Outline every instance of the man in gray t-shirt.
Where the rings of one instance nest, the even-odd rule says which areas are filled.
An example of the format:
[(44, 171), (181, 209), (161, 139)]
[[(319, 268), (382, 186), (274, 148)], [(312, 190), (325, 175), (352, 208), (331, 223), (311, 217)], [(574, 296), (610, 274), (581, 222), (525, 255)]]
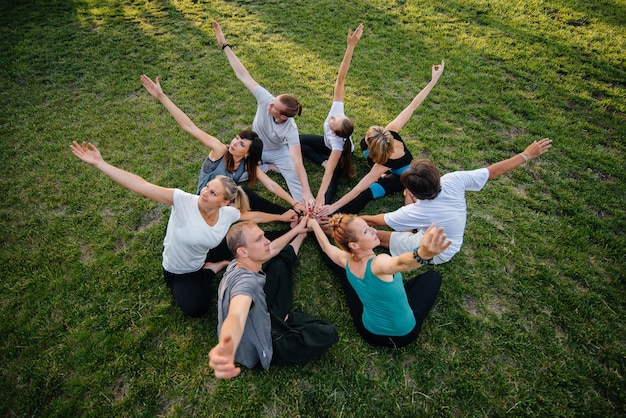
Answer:
[[(218, 289), (218, 343), (209, 353), (209, 366), (214, 369), (216, 378), (229, 378), (237, 376), (241, 368), (234, 366), (236, 362), (248, 368), (260, 367), (267, 369), (272, 364), (290, 364), (303, 362), (325, 351), (339, 339), (333, 326), (304, 314), (291, 312), (293, 289), (293, 271), (297, 254), (306, 235), (306, 217), (295, 228), (271, 242), (265, 237), (264, 232), (253, 222), (244, 222), (233, 225), (227, 234), (227, 244), (235, 258), (227, 267)], [(299, 331), (311, 333), (311, 339), (305, 340), (307, 345), (289, 344), (287, 337), (281, 338), (279, 345), (272, 337), (291, 327), (302, 327)], [(308, 323), (298, 322), (306, 316)]]

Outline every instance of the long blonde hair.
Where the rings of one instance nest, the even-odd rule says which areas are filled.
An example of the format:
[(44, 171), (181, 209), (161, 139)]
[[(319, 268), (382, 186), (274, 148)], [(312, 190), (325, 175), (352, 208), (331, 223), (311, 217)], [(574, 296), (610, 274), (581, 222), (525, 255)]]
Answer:
[(394, 150), (394, 138), (390, 132), (381, 126), (371, 126), (366, 133), (365, 139), (368, 146), (368, 156), (374, 163), (383, 164), (388, 161)]
[(246, 212), (250, 211), (250, 206), (249, 199), (244, 190), (239, 186), (231, 178), (221, 175), (219, 175), (214, 178), (221, 181), (225, 189), (224, 194), (224, 199), (229, 201), (233, 206), (237, 208), (242, 212)]

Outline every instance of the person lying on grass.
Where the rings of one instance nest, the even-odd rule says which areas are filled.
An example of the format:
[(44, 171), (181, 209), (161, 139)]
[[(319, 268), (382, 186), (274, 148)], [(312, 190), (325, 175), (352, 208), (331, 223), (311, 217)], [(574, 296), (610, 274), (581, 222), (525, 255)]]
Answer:
[(493, 164), (488, 167), (469, 171), (456, 171), (441, 176), (439, 170), (431, 161), (418, 159), (412, 161), (409, 169), (403, 173), (400, 179), (406, 190), (405, 205), (393, 212), (362, 217), (370, 226), (388, 226), (397, 231), (412, 231), (410, 232), (395, 232), (378, 230), (377, 234), (382, 246), (388, 248), (391, 255), (398, 255), (419, 246), (425, 231), (428, 226), (434, 223), (444, 228), (453, 243), (447, 250), (433, 257), (433, 265), (448, 262), (462, 247), (467, 216), (466, 191), (480, 191), (488, 181), (498, 177), (547, 152), (553, 142), (547, 137), (530, 144), (523, 152), (503, 161)]
[(414, 277), (404, 284), (401, 273), (419, 268), (451, 245), (443, 230), (432, 225), (426, 231), (420, 246), (413, 251), (394, 257), (384, 254), (375, 255), (374, 249), (380, 244), (375, 229), (369, 227), (365, 221), (358, 216), (350, 214), (334, 214), (329, 221), (330, 232), (337, 246), (332, 245), (322, 228), (314, 217), (309, 218), (308, 225), (314, 232), (321, 249), (324, 260), (340, 279), (354, 324), (359, 334), (369, 343), (375, 346), (400, 347), (406, 346), (417, 339), (424, 321), (434, 304), (440, 289), (442, 279), (439, 273), (431, 270)]
[(254, 220), (258, 222), (290, 222), (297, 216), (292, 209), (280, 215), (249, 211), (249, 207), (245, 193), (230, 178), (219, 176), (208, 182), (197, 196), (178, 189), (162, 187), (151, 183), (139, 176), (116, 167), (106, 162), (95, 145), (84, 142), (80, 145), (75, 141), (69, 146), (76, 157), (98, 169), (115, 181), (130, 190), (172, 207), (163, 244), (163, 255), (162, 264), (166, 283), (170, 289), (176, 302), (186, 316), (200, 317), (208, 311), (212, 293), (210, 287), (212, 279), (221, 268), (205, 262), (208, 252), (222, 241), (231, 225), (240, 220)]
[(233, 378), (242, 371), (234, 362), (249, 368), (259, 367), (266, 369), (273, 365), (284, 365), (304, 363), (328, 350), (338, 339), (337, 332), (331, 324), (302, 313), (291, 311), (293, 292), (293, 275), (298, 252), (306, 235), (307, 218), (303, 217), (299, 223), (289, 232), (273, 241), (268, 240), (263, 231), (253, 222), (244, 222), (233, 225), (227, 235), (228, 246), (235, 258), (228, 266), (218, 288), (218, 344), (209, 351), (209, 364), (217, 378)]

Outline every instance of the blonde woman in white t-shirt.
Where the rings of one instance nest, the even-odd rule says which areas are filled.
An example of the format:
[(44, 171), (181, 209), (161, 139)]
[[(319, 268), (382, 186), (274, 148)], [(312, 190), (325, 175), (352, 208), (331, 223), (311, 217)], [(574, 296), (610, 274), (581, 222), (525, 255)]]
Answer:
[(257, 222), (290, 221), (296, 217), (295, 211), (290, 210), (281, 215), (276, 215), (250, 211), (246, 194), (233, 180), (224, 176), (220, 176), (212, 180), (201, 190), (199, 196), (187, 193), (179, 189), (162, 187), (151, 183), (139, 176), (111, 165), (103, 159), (97, 147), (90, 143), (79, 144), (75, 140), (70, 146), (73, 153), (81, 160), (94, 166), (115, 181), (128, 189), (172, 208), (164, 240), (163, 265), (165, 280), (181, 310), (188, 316), (199, 317), (207, 312), (211, 298), (210, 283), (216, 272), (225, 266), (222, 262), (217, 265), (205, 263), (208, 251), (221, 243), (231, 225), (239, 220), (249, 220)]

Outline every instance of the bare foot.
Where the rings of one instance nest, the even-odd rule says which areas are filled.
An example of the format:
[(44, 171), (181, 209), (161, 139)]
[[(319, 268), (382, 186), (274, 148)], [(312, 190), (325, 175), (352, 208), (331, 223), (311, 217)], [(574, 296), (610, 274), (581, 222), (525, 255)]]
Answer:
[(229, 263), (229, 260), (222, 260), (224, 261), (214, 262), (205, 262), (203, 269), (209, 269), (216, 273), (220, 271), (226, 267)]

